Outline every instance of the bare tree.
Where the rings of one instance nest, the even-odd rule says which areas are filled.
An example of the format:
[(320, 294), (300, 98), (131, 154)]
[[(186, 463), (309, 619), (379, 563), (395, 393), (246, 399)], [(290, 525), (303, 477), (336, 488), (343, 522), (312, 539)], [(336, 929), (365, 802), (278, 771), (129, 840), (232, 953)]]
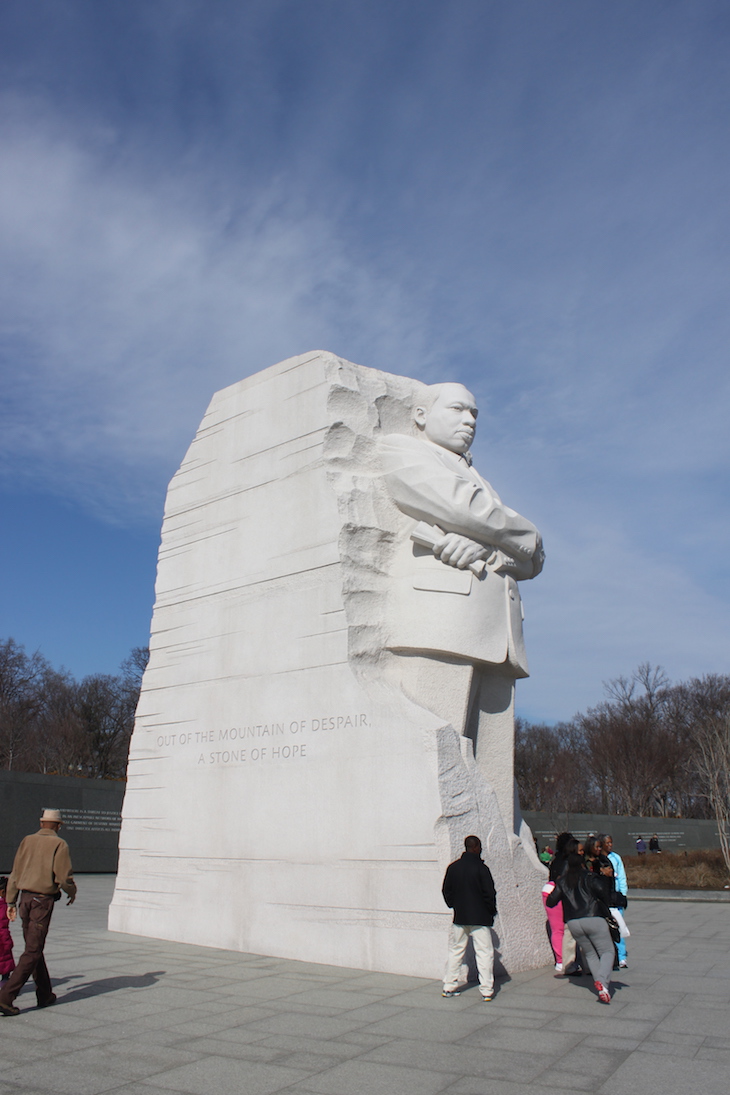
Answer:
[(694, 679), (676, 689), (677, 710), (683, 717), (690, 729), (694, 746), (690, 764), (698, 778), (701, 789), (708, 799), (717, 823), (720, 844), (726, 866), (730, 874), (730, 676), (708, 675), (700, 679)]
[(119, 675), (91, 675), (79, 683), (69, 673), (54, 671), (39, 653), (28, 656), (22, 646), (9, 639), (0, 644), (0, 765), (8, 769), (59, 774), (81, 774), (98, 778), (123, 778), (142, 677), (149, 654), (145, 648), (135, 648), (121, 665)]
[(586, 762), (593, 776), (603, 812), (640, 815), (665, 814), (680, 781), (687, 750), (687, 742), (671, 720), (666, 717), (671, 690), (669, 682), (661, 668), (644, 663), (628, 679), (621, 677), (605, 684), (608, 699), (583, 715), (575, 716), (584, 736)]
[(49, 669), (43, 675), (38, 692), (39, 703), (30, 737), (28, 763), (33, 770), (45, 773), (68, 774), (83, 770), (87, 760), (88, 748), (83, 726), (78, 711), (78, 683), (68, 674)]
[(520, 792), (521, 805), (526, 809), (563, 813), (595, 810), (597, 806), (586, 772), (583, 737), (576, 723), (561, 723), (551, 726), (544, 724), (530, 724), (519, 718), (515, 724), (515, 775)]
[(0, 762), (5, 769), (12, 770), (25, 762), (31, 746), (32, 728), (41, 703), (39, 691), (43, 676), (50, 668), (44, 658), (37, 652), (30, 656), (25, 653), (25, 649), (11, 638), (0, 643)]
[[(568, 813), (598, 811), (610, 814), (708, 816), (711, 801), (707, 766), (700, 772), (698, 727), (708, 725), (709, 711), (715, 728), (724, 709), (717, 699), (718, 692), (730, 678), (711, 678), (711, 685), (693, 681), (673, 687), (660, 667), (644, 663), (629, 677), (619, 677), (605, 684), (606, 698), (599, 705), (575, 716), (571, 721), (551, 727), (518, 723), (516, 738), (516, 775), (524, 807)], [(712, 788), (713, 803), (721, 789)]]

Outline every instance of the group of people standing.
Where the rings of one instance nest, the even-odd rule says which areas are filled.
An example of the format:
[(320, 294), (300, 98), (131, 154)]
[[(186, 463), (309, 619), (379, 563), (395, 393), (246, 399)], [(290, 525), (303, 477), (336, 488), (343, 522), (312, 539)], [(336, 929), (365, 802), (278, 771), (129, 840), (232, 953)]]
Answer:
[[(659, 842), (658, 835), (654, 833), (649, 842), (649, 850), (651, 854), (657, 854), (661, 853), (661, 848)], [(641, 835), (639, 835), (635, 843), (638, 856), (646, 855), (647, 847), (646, 843)]]
[(613, 968), (626, 968), (628, 963), (625, 939), (630, 935), (621, 911), (626, 907), (628, 887), (625, 868), (621, 858), (613, 849), (613, 840), (610, 834), (593, 835), (580, 842), (569, 831), (558, 835), (555, 855), (549, 867), (549, 880), (543, 888), (543, 899), (547, 916), (551, 943), (555, 957), (555, 975), (559, 977), (578, 975), (584, 972), (583, 963), (588, 966), (599, 1000), (605, 1004), (611, 1004), (610, 985)]
[[(555, 957), (555, 975), (559, 977), (583, 974), (583, 963), (589, 968), (599, 1000), (606, 1005), (611, 1003), (610, 987), (613, 968), (626, 968), (628, 964), (625, 940), (629, 933), (622, 912), (627, 903), (627, 876), (622, 859), (614, 850), (611, 834), (592, 835), (582, 842), (566, 831), (557, 837), (556, 853), (549, 866), (549, 880), (543, 888), (543, 900), (547, 914), (550, 939)], [(447, 997), (459, 996), (461, 968), (469, 938), (473, 942), (482, 999), (487, 1002), (493, 999), (493, 951), (491, 929), (496, 913), (496, 893), (491, 873), (481, 858), (481, 844), (477, 836), (465, 838), (465, 852), (446, 871), (442, 892), (447, 905), (455, 911), (442, 996)]]

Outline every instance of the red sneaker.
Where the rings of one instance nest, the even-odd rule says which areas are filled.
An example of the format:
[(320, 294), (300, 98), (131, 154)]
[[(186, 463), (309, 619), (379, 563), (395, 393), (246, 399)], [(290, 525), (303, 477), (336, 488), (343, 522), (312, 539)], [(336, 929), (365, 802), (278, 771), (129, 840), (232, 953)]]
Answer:
[(607, 986), (604, 986), (600, 981), (594, 981), (594, 986), (597, 992), (600, 1001), (605, 1004), (610, 1004), (611, 1000), (610, 993)]

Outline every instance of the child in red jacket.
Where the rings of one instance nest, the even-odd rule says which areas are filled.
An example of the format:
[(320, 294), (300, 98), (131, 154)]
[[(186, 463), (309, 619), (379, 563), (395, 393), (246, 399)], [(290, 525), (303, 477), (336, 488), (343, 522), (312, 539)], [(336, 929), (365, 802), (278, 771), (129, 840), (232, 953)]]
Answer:
[(6, 901), (7, 877), (3, 876), (0, 879), (0, 980), (5, 981), (15, 968), (15, 962), (13, 958), (13, 942), (9, 927), (9, 921)]

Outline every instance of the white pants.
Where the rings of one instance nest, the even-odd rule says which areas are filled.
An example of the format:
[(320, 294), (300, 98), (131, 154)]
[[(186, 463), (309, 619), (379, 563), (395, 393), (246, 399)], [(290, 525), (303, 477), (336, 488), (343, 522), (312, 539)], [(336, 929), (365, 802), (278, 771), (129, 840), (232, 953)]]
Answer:
[(481, 995), (486, 998), (492, 995), (494, 982), (493, 971), (494, 956), (491, 927), (477, 925), (460, 925), (452, 924), (452, 928), (444, 987), (444, 991), (454, 991), (459, 983), (460, 972), (469, 938), (473, 941), (480, 986)]

